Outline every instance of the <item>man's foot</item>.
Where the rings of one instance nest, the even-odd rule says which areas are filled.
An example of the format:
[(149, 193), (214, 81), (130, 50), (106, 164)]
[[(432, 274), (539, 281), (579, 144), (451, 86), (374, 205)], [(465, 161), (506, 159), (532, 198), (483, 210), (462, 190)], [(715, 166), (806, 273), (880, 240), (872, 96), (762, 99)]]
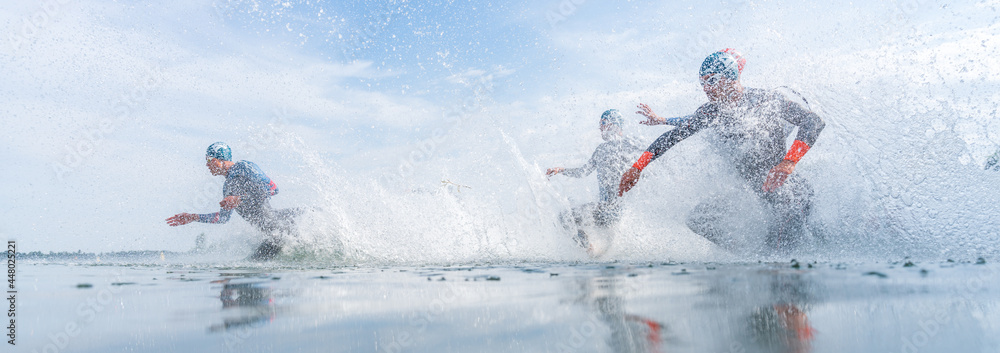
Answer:
[(258, 246), (255, 250), (247, 259), (251, 261), (267, 261), (271, 260), (279, 254), (280, 254), (282, 248), (281, 245), (269, 240), (266, 240)]

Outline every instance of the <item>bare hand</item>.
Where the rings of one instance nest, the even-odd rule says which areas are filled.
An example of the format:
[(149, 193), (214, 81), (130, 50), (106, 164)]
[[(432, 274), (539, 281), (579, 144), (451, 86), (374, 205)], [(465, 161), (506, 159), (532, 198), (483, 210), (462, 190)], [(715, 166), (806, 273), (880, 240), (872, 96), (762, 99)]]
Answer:
[(652, 126), (655, 125), (660, 125), (665, 123), (666, 119), (661, 117), (654, 113), (648, 105), (641, 103), (637, 106), (640, 110), (635, 113), (646, 117), (648, 119), (639, 123)]
[(187, 224), (198, 220), (198, 215), (196, 214), (184, 213), (180, 213), (169, 218), (165, 220), (169, 226), (178, 226)]
[(641, 171), (633, 166), (622, 176), (619, 187), (618, 196), (620, 197), (622, 196), (636, 185), (640, 177)]
[(565, 168), (557, 167), (553, 167), (555, 168), (551, 168), (547, 169), (546, 174), (547, 177), (550, 177), (562, 172), (564, 169)]
[(234, 196), (227, 196), (219, 203), (222, 208), (226, 210), (231, 210), (239, 206), (240, 202), (239, 196), (232, 195)]
[(767, 192), (773, 192), (782, 186), (788, 177), (795, 169), (795, 162), (788, 160), (783, 160), (781, 162), (770, 170), (764, 183), (762, 189)]

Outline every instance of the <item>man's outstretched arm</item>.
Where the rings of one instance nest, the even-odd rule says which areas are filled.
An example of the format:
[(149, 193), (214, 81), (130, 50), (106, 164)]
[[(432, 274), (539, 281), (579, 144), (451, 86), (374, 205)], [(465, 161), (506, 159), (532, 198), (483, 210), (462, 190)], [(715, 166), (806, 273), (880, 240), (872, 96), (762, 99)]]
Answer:
[(565, 175), (576, 178), (580, 178), (586, 176), (590, 174), (596, 169), (598, 162), (598, 153), (596, 150), (586, 164), (580, 167), (574, 168), (561, 168), (560, 172)]
[(198, 214), (185, 213), (181, 213), (168, 218), (167, 217), (166, 221), (169, 226), (176, 226), (185, 225), (198, 220), (199, 216)]
[(230, 220), (232, 212), (232, 209), (221, 209), (219, 212), (207, 214), (198, 214), (199, 217), (197, 221), (201, 223), (224, 224)]
[(561, 173), (571, 177), (578, 178), (586, 176), (592, 173), (596, 169), (598, 161), (598, 151), (595, 150), (591, 157), (585, 165), (575, 168), (568, 168), (556, 167), (547, 169), (546, 174), (548, 178)]
[(185, 225), (193, 222), (208, 223), (227, 223), (231, 217), (232, 210), (221, 209), (220, 212), (205, 214), (181, 213), (166, 219), (167, 224), (171, 226), (176, 226)]
[(619, 187), (618, 196), (622, 196), (637, 184), (643, 169), (673, 146), (700, 130), (700, 124), (694, 124), (693, 119), (689, 119), (688, 121), (674, 129), (663, 134), (655, 140), (639, 158), (628, 171), (623, 174)]
[(782, 116), (788, 121), (798, 127), (798, 132), (795, 140), (782, 161), (770, 170), (764, 183), (762, 189), (767, 192), (773, 192), (782, 186), (792, 172), (793, 173), (796, 165), (815, 143), (820, 133), (825, 127), (825, 122), (816, 114), (797, 103), (784, 99), (781, 106), (782, 110)]

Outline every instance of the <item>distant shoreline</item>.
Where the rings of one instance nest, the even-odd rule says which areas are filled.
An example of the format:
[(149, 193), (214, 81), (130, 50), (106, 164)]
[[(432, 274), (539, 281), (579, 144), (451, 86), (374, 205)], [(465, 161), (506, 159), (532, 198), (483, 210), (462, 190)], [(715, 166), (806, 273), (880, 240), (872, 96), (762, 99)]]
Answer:
[(100, 259), (111, 260), (123, 259), (152, 258), (159, 258), (161, 254), (166, 256), (188, 254), (192, 252), (184, 252), (153, 250), (129, 251), (108, 252), (96, 253), (78, 251), (76, 252), (52, 252), (44, 253), (40, 251), (35, 251), (17, 254), (18, 260), (57, 260), (96, 261)]

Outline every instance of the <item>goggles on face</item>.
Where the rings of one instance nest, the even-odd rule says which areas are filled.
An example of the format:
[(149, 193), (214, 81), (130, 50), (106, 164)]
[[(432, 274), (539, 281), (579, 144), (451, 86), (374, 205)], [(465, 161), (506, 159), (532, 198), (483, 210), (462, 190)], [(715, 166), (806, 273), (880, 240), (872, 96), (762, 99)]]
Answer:
[(739, 79), (740, 73), (738, 61), (732, 54), (724, 52), (717, 52), (708, 56), (703, 63), (699, 71), (699, 75), (702, 79), (702, 84), (708, 86), (714, 86), (724, 77), (734, 81)]
[(703, 86), (714, 86), (721, 82), (721, 80), (726, 76), (718, 74), (714, 74), (706, 77), (701, 77), (700, 81)]

